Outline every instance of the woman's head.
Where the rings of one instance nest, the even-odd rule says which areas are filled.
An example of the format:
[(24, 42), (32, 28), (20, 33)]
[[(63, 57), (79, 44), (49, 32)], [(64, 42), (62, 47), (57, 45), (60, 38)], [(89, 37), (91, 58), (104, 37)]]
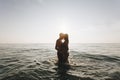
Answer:
[(64, 39), (67, 40), (68, 40), (68, 34), (64, 34)]

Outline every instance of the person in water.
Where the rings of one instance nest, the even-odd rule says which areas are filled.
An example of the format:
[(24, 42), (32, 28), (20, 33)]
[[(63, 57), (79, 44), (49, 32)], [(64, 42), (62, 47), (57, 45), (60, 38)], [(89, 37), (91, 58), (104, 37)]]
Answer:
[(65, 64), (66, 62), (69, 63), (68, 61), (69, 51), (68, 53), (69, 48), (68, 45), (69, 43), (68, 34), (64, 34), (64, 40), (66, 40), (62, 43), (62, 47), (63, 49), (62, 48), (63, 52), (62, 50), (63, 54), (64, 57), (63, 57)]
[(69, 63), (68, 60), (69, 53), (68, 50), (69, 50), (68, 45), (69, 43), (68, 34), (66, 34), (60, 33), (59, 35), (59, 39), (57, 39), (56, 43), (55, 48), (57, 51), (58, 63)]

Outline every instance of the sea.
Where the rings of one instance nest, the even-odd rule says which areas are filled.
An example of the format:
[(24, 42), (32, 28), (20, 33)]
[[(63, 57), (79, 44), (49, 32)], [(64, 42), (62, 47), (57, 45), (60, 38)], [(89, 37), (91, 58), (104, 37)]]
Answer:
[(57, 52), (54, 47), (55, 47), (55, 44), (51, 43), (47, 43), (23, 44), (17, 44), (13, 43), (15, 44), (0, 44), (0, 80), (120, 80), (120, 43), (79, 43), (69, 44), (69, 64), (58, 65), (57, 60)]

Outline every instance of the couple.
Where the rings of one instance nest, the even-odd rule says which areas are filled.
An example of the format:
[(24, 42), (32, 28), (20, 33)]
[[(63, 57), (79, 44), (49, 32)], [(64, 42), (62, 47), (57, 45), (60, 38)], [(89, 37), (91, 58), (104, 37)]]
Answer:
[(69, 40), (68, 38), (68, 34), (66, 34), (60, 33), (59, 35), (59, 39), (57, 39), (56, 43), (55, 48), (57, 51), (58, 63), (69, 63), (68, 58), (69, 54), (68, 50), (69, 50), (68, 46)]

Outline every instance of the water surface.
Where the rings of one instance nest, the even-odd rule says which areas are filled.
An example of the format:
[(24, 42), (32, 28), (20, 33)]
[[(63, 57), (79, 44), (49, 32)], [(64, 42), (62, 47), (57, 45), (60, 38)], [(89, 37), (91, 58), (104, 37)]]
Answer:
[(55, 63), (57, 62), (56, 52), (54, 49), (54, 44), (0, 44), (0, 80), (120, 80), (120, 44), (70, 44), (70, 54), (69, 59), (70, 63), (69, 65), (65, 65), (59, 66)]

